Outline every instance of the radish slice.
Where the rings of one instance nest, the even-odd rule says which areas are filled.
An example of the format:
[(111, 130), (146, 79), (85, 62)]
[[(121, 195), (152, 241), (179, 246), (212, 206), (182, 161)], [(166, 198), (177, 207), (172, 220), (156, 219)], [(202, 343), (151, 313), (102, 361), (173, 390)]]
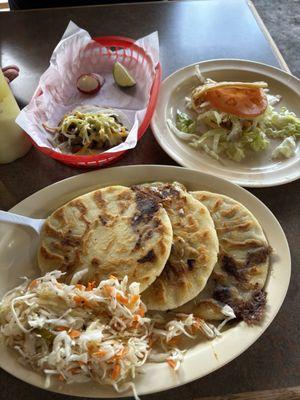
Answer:
[(90, 74), (84, 74), (79, 77), (77, 81), (77, 89), (82, 93), (92, 95), (92, 94), (96, 94), (100, 89), (104, 82), (104, 78), (102, 76), (92, 73), (88, 73)]

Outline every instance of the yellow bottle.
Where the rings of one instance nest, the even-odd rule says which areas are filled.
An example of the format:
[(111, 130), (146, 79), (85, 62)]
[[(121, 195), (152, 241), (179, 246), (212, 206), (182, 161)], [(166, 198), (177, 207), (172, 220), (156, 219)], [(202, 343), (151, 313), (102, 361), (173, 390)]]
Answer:
[(15, 122), (15, 120), (20, 111), (18, 105), (0, 68), (0, 164), (9, 163), (21, 157), (27, 153), (31, 147), (31, 143), (22, 130)]

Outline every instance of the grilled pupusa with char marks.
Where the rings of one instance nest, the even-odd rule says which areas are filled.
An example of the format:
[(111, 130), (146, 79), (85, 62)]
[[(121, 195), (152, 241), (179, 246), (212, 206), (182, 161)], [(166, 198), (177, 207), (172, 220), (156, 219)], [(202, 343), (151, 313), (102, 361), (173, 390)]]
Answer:
[(206, 207), (187, 192), (183, 185), (175, 183), (156, 183), (136, 186), (132, 190), (144, 193), (144, 195), (154, 199), (160, 203), (166, 211), (171, 221), (173, 232), (173, 242), (170, 256), (162, 272), (154, 282), (143, 294), (143, 300), (149, 309), (154, 310), (166, 310), (173, 309), (185, 303), (195, 297), (205, 286), (208, 279), (217, 260), (218, 248), (218, 241), (213, 221)]
[(48, 217), (41, 233), (41, 240), (38, 255), (39, 266), (43, 273), (56, 269), (60, 270), (66, 273), (63, 279), (67, 283), (80, 281), (84, 283), (91, 281), (99, 282), (112, 274), (120, 279), (127, 275), (130, 282), (139, 282), (141, 291), (145, 290), (161, 272), (169, 256), (173, 236), (171, 224), (167, 213), (155, 198), (147, 197), (144, 193), (122, 186), (110, 186), (83, 195), (65, 204)]
[(271, 249), (259, 223), (252, 213), (244, 206), (233, 199), (223, 195), (202, 191), (191, 192), (193, 196), (207, 206), (214, 221), (219, 240), (220, 250), (218, 260), (206, 287), (194, 300), (183, 306), (180, 310), (186, 312), (192, 312), (205, 319), (223, 319), (222, 308), (225, 303), (232, 307), (237, 318), (245, 321), (250, 324), (259, 322), (263, 318), (266, 302), (266, 293), (264, 289), (268, 273)]

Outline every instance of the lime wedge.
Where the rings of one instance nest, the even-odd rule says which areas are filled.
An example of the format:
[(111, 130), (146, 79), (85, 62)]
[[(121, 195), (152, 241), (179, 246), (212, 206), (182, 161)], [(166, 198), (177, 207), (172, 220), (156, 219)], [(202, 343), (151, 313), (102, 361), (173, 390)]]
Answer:
[(136, 83), (135, 79), (131, 76), (129, 72), (121, 63), (117, 62), (116, 61), (113, 67), (113, 75), (114, 79), (118, 86), (123, 87), (131, 87), (135, 85)]

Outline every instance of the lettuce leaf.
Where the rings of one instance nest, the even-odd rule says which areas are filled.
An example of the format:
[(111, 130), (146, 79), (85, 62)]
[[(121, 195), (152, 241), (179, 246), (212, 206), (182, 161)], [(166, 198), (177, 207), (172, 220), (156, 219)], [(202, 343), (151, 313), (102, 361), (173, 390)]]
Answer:
[(276, 147), (273, 151), (272, 154), (272, 158), (289, 158), (295, 155), (296, 145), (295, 138), (292, 136), (284, 139), (281, 144)]
[(177, 109), (176, 120), (176, 126), (179, 131), (191, 134), (195, 132), (196, 128), (196, 121), (192, 120), (188, 115), (178, 110)]
[[(273, 152), (272, 157), (290, 157), (295, 154), (296, 144), (295, 139), (300, 136), (300, 119), (292, 112), (283, 107), (277, 112), (271, 104), (263, 114), (253, 119), (245, 119), (212, 109), (199, 114), (196, 121), (192, 119), (186, 114), (177, 109), (176, 122), (176, 126), (169, 120), (167, 121), (169, 126), (178, 138), (187, 142), (191, 147), (204, 150), (206, 154), (218, 160), (223, 156), (237, 162), (242, 161), (250, 151), (257, 152), (265, 151), (268, 147), (270, 142), (268, 138), (292, 138), (291, 140), (283, 141)], [(202, 122), (209, 129), (205, 132), (200, 132), (200, 127)]]
[(273, 109), (271, 106), (270, 109), (266, 116), (265, 120), (263, 122), (265, 129), (265, 133), (269, 136), (273, 138), (283, 138), (291, 136), (300, 137), (300, 119), (292, 112), (288, 111), (285, 107), (281, 107), (280, 111), (278, 112)]

